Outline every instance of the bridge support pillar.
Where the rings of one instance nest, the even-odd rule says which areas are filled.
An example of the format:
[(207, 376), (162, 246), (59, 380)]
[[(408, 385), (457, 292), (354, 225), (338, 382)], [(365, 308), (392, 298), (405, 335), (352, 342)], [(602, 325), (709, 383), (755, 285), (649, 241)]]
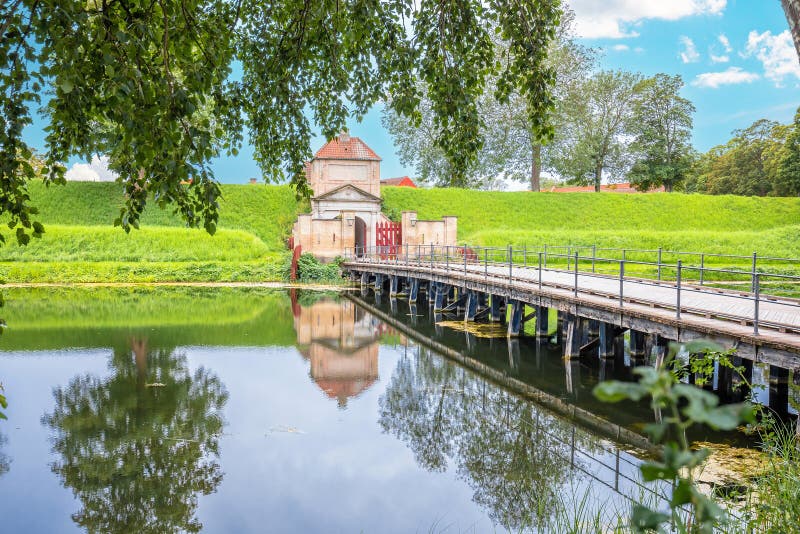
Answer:
[(418, 322), (417, 320), (418, 314), (417, 304), (413, 301), (411, 301), (410, 304), (409, 308), (409, 312), (411, 320), (411, 325), (416, 326)]
[(789, 370), (774, 366), (770, 366), (769, 389), (769, 405), (770, 409), (776, 412), (780, 416), (786, 416), (788, 411), (789, 389)]
[(615, 354), (615, 325), (603, 322), (599, 326), (599, 353), (601, 358), (613, 358)]
[(489, 318), (490, 322), (502, 322), (502, 315), (504, 304), (502, 297), (495, 295), (490, 295), (490, 307)]
[(409, 286), (409, 302), (416, 303), (418, 298), (419, 292), (419, 279), (415, 278), (411, 278)]
[(362, 290), (363, 290), (368, 287), (369, 283), (369, 280), (370, 276), (368, 272), (362, 272), (361, 275), (361, 286)]
[(557, 344), (562, 345), (564, 341), (564, 337), (567, 321), (569, 314), (566, 312), (559, 310), (557, 312), (557, 323), (556, 328)]
[(570, 314), (566, 321), (566, 328), (564, 346), (564, 359), (576, 359), (580, 356), (581, 338), (581, 333), (580, 329), (581, 323), (581, 318)]
[(376, 275), (375, 273), (374, 291), (377, 293), (382, 291), (383, 287), (383, 275), (378, 273)]
[(467, 298), (465, 306), (465, 311), (464, 318), (465, 322), (470, 322), (474, 321), (477, 311), (479, 299), (478, 293), (474, 291), (469, 291), (467, 294)]
[(396, 316), (398, 311), (398, 302), (397, 298), (390, 295), (390, 312), (392, 316)]
[(522, 321), (524, 309), (524, 304), (520, 301), (512, 300), (508, 302), (512, 307), (511, 316), (508, 325), (507, 333), (508, 337), (518, 337), (522, 329)]
[(400, 291), (399, 292), (400, 286), (400, 277), (396, 276), (390, 276), (390, 297), (396, 297)]
[(645, 342), (644, 333), (631, 329), (630, 331), (629, 346), (629, 352), (632, 360), (641, 360), (645, 355)]
[(599, 320), (589, 319), (588, 322), (588, 335), (589, 339), (594, 338), (599, 336), (599, 331), (601, 322)]
[(549, 308), (542, 306), (536, 306), (536, 337), (547, 337), (549, 330)]
[(444, 287), (438, 284), (434, 292), (434, 310), (441, 310), (444, 306), (444, 300), (446, 295), (449, 291), (449, 288)]

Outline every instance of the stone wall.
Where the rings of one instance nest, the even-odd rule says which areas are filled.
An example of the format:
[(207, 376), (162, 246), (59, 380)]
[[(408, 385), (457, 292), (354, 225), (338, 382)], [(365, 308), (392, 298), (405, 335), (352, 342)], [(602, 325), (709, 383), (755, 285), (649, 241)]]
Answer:
[(417, 212), (413, 211), (404, 211), (402, 214), (402, 226), (403, 244), (411, 246), (422, 245), (457, 245), (457, 217), (453, 216), (445, 216), (439, 220), (423, 220), (417, 219)]

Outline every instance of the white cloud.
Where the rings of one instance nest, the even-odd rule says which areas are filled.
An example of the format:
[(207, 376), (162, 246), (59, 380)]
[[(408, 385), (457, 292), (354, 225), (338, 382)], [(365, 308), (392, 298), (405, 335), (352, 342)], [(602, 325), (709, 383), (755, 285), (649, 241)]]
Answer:
[(732, 48), (729, 40), (725, 34), (721, 34), (718, 36), (718, 40), (722, 45), (723, 47), (725, 52), (728, 53), (732, 52)]
[(750, 83), (760, 78), (758, 74), (745, 71), (739, 67), (730, 67), (724, 71), (704, 73), (698, 75), (692, 83), (692, 85), (699, 87), (715, 89), (723, 85), (731, 85), (745, 83)]
[(637, 52), (635, 53), (640, 54), (644, 52), (646, 50), (642, 47), (636, 47), (635, 49), (634, 47), (634, 52)]
[(627, 51), (629, 50), (629, 46), (624, 44), (619, 44), (612, 46), (612, 50), (620, 52)]
[(68, 181), (80, 181), (103, 182), (108, 182), (116, 180), (117, 176), (114, 172), (110, 171), (108, 167), (108, 156), (103, 156), (99, 157), (95, 154), (92, 158), (91, 163), (76, 163), (66, 172), (65, 177)]
[(710, 54), (710, 58), (713, 64), (714, 63), (725, 63), (729, 62), (730, 58), (727, 54), (719, 55), (715, 55), (712, 51)]
[(602, 1), (592, 0), (568, 0), (570, 6), (576, 13), (576, 31), (581, 37), (592, 38), (620, 38), (638, 36), (637, 32), (629, 27), (647, 19), (676, 20), (689, 16), (710, 14), (714, 15), (721, 14), (726, 6), (728, 0), (606, 0)]
[(691, 63), (699, 61), (700, 55), (692, 39), (686, 36), (681, 36), (678, 41), (683, 45), (683, 49), (679, 55), (683, 63)]
[(793, 77), (800, 80), (800, 63), (789, 30), (773, 36), (769, 30), (760, 34), (755, 31), (749, 32), (745, 55), (747, 57), (754, 56), (763, 63), (765, 77), (773, 81), (777, 86), (781, 86), (787, 77)]

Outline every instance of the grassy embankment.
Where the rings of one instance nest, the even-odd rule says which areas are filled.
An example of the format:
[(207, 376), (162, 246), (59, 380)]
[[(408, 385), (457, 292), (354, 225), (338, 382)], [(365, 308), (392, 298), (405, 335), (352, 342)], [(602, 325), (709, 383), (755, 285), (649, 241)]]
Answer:
[[(47, 189), (33, 182), (30, 193), (48, 233), (22, 250), (12, 243), (0, 249), (0, 278), (8, 282), (151, 281), (243, 281), (280, 279), (287, 261), (284, 241), (298, 208), (292, 190), (285, 186), (223, 185), (219, 229), (215, 236), (184, 228), (179, 218), (167, 210), (149, 207), (142, 218), (142, 230), (127, 234), (111, 226), (123, 199), (116, 183), (74, 183)], [(388, 188), (384, 188), (385, 208), (397, 212), (406, 209), (417, 209), (420, 218), (438, 218), (448, 213), (459, 216), (459, 241), (466, 244), (505, 247), (508, 243), (535, 249), (544, 244), (676, 250), (749, 255), (800, 257), (800, 199), (668, 194), (634, 195), (608, 194), (543, 194), (484, 192), (461, 190)], [(734, 261), (707, 256), (705, 263), (711, 267), (736, 266), (749, 269), (749, 260)], [(761, 267), (795, 273), (799, 268), (778, 262), (759, 262)], [(616, 271), (617, 264), (609, 262), (596, 268)], [(698, 264), (700, 257), (684, 258), (684, 265)], [(644, 272), (648, 269), (629, 265), (628, 273)], [(629, 252), (627, 259), (655, 259)], [(604, 251), (601, 255), (616, 258), (622, 253)], [(669, 263), (678, 259), (665, 254), (662, 261)]]
[[(580, 256), (591, 255), (591, 245), (617, 249), (599, 251), (597, 255), (619, 261), (623, 249), (655, 249), (748, 256), (740, 259), (705, 256), (704, 265), (709, 268), (750, 270), (753, 251), (760, 256), (800, 258), (800, 198), (772, 198), (670, 194), (635, 195), (578, 193), (572, 194), (545, 193), (533, 195), (529, 193), (480, 192), (462, 190), (414, 190), (402, 188), (385, 188), (386, 204), (396, 210), (416, 209), (420, 219), (437, 218), (445, 214), (458, 215), (458, 240), (469, 245), (505, 247), (512, 243), (518, 252), (523, 244), (533, 251), (547, 244), (550, 252), (565, 255), (568, 248), (554, 249), (552, 245), (578, 245)], [(700, 265), (700, 255), (682, 256), (663, 253), (662, 262), (674, 265), (680, 257), (686, 269), (683, 274), (685, 279), (696, 280), (700, 273), (690, 267)], [(800, 275), (800, 262), (758, 260), (758, 270)], [(749, 275), (735, 276), (722, 273), (706, 273), (705, 279), (725, 279), (746, 289), (750, 281)], [(777, 292), (795, 292), (793, 285), (764, 277), (764, 282)], [(629, 250), (624, 255), (629, 260), (655, 262), (657, 253), (636, 253)], [(618, 261), (596, 262), (597, 272), (619, 273)], [(630, 274), (655, 275), (655, 268), (628, 264), (625, 271)], [(661, 273), (666, 278), (674, 278), (676, 269), (664, 267)], [(549, 265), (559, 264), (559, 259), (550, 259)], [(532, 253), (529, 261), (537, 262), (536, 255)], [(524, 260), (517, 255), (515, 262)]]
[(210, 236), (202, 230), (186, 229), (180, 218), (169, 211), (152, 206), (146, 209), (141, 222), (141, 230), (132, 230), (129, 235), (112, 225), (123, 202), (119, 186), (112, 183), (69, 183), (65, 186), (45, 188), (39, 183), (31, 183), (32, 202), (40, 209), (39, 219), (47, 230), (42, 240), (33, 240), (28, 247), (18, 247), (9, 235), (9, 244), (0, 250), (0, 278), (7, 282), (61, 282), (258, 281), (282, 279), (287, 257), (284, 241), (297, 211), (293, 190), (284, 186), (222, 186), (223, 197), (220, 203), (221, 218), (216, 235)]

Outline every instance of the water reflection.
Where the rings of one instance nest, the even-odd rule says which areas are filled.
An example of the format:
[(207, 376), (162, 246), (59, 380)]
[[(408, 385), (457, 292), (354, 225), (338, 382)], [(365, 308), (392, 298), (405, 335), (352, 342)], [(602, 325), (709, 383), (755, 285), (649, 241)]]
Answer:
[(348, 399), (356, 397), (370, 387), (378, 378), (379, 340), (389, 332), (387, 326), (350, 301), (325, 295), (320, 299), (314, 299), (312, 295), (306, 294), (304, 303), (293, 289), (291, 295), (295, 329), (300, 353), (310, 364), (310, 376), (323, 392), (329, 397), (337, 400), (339, 407), (346, 408)]
[(556, 417), (533, 404), (486, 382), (483, 378), (434, 354), (422, 347), (416, 347), (416, 351), (401, 358), (380, 401), (380, 424), (384, 430), (398, 437), (412, 450), (419, 465), (429, 470), (444, 471), (452, 461), (459, 476), (472, 488), (474, 501), (486, 510), (494, 522), (509, 530), (520, 531), (547, 525), (560, 501), (558, 496), (565, 483), (576, 483), (588, 472), (587, 455), (601, 451), (596, 440), (570, 422)]
[(198, 495), (214, 493), (223, 476), (218, 461), (219, 452), (218, 439), (223, 427), (222, 411), (228, 397), (225, 387), (214, 373), (201, 367), (191, 374), (184, 353), (168, 349), (150, 349), (146, 338), (130, 340), (130, 350), (116, 349), (109, 363), (110, 376), (103, 378), (87, 374), (75, 377), (66, 386), (54, 388), (55, 408), (41, 419), (53, 432), (53, 452), (56, 458), (51, 467), (65, 487), (69, 487), (80, 501), (82, 509), (72, 515), (73, 522), (90, 532), (159, 533), (179, 531), (198, 532), (203, 527), (196, 517)]

